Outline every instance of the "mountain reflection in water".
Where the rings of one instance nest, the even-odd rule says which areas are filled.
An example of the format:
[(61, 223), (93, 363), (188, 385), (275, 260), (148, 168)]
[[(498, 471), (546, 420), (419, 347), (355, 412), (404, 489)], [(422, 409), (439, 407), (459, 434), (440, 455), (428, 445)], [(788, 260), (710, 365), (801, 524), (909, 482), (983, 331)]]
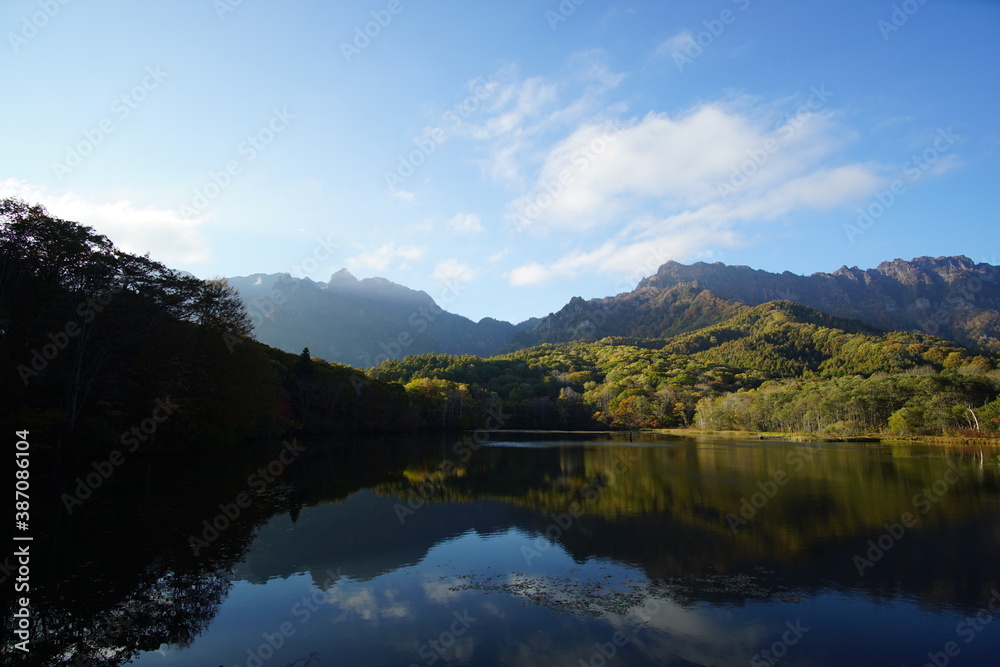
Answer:
[[(491, 442), (456, 455), (456, 435), (304, 440), (304, 454), (264, 489), (248, 487), (247, 478), (277, 451), (259, 445), (227, 456), (133, 459), (69, 515), (59, 498), (89, 462), (38, 481), (52, 492), (34, 507), (44, 530), (32, 546), (33, 651), (27, 661), (5, 646), (11, 664), (192, 665), (488, 665), (735, 664), (923, 664), (955, 642), (949, 664), (990, 664), (1000, 648), (1000, 624), (986, 623), (999, 583), (998, 465), (969, 448), (640, 438), (604, 435), (494, 434)], [(978, 625), (963, 620), (980, 613)]]

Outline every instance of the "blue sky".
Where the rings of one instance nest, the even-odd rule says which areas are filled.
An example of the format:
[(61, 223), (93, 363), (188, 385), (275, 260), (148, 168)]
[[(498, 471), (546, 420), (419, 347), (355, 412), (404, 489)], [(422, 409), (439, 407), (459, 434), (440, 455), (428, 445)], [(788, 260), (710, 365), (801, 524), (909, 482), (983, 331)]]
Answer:
[(204, 277), (286, 272), (323, 281), (345, 265), (359, 278), (380, 276), (427, 292), (452, 313), (517, 321), (559, 309), (571, 296), (596, 297), (627, 291), (664, 261), (715, 261), (804, 274), (856, 265), (867, 269), (889, 259), (958, 254), (996, 263), (1000, 130), (1000, 2), (968, 0), (802, 2), (749, 0), (646, 2), (512, 0), (502, 3), (414, 0), (382, 0), (344, 3), (201, 0), (143, 3), (67, 0), (7, 0), (0, 9), (0, 58), (5, 92), (0, 114), (0, 193), (45, 204), (54, 215), (88, 223), (123, 247)]

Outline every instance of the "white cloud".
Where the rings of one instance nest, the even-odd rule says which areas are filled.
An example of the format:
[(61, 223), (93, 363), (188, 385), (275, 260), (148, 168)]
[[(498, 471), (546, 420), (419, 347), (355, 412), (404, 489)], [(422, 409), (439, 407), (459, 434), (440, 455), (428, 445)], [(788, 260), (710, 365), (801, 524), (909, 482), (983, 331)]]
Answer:
[(560, 276), (565, 277), (569, 276), (560, 271), (560, 267), (552, 266), (547, 268), (537, 263), (533, 263), (515, 268), (508, 273), (507, 277), (510, 283), (515, 286), (543, 285)]
[(411, 232), (424, 235), (428, 234), (435, 228), (431, 221), (425, 219), (417, 222), (411, 223), (405, 228)]
[(398, 599), (397, 591), (391, 589), (381, 590), (382, 601), (378, 600), (381, 593), (372, 587), (357, 585), (340, 585), (333, 588), (327, 593), (326, 598), (327, 603), (345, 612), (343, 618), (350, 612), (367, 621), (371, 622), (379, 619), (396, 621), (405, 620), (413, 621), (415, 615), (410, 605)]
[(380, 610), (380, 615), (382, 619), (389, 619), (397, 621), (402, 620), (407, 620), (412, 621), (416, 615), (407, 604), (398, 601), (391, 604), (388, 604)]
[(481, 273), (465, 263), (455, 259), (447, 259), (436, 264), (431, 277), (437, 282), (442, 283), (453, 283), (466, 284), (471, 282)]
[(429, 601), (439, 605), (447, 605), (463, 595), (460, 586), (465, 581), (453, 577), (449, 579), (433, 580), (426, 580), (421, 583), (425, 597)]
[(605, 224), (635, 209), (676, 210), (719, 200), (723, 190), (738, 191), (741, 196), (759, 196), (761, 192), (811, 171), (841, 144), (837, 135), (843, 131), (834, 124), (830, 114), (814, 113), (800, 115), (773, 129), (757, 118), (754, 110), (744, 113), (721, 104), (703, 104), (674, 117), (658, 112), (617, 130), (612, 124), (584, 124), (548, 152), (534, 188), (511, 204), (506, 217), (519, 228), (542, 226), (582, 228)]
[(571, 252), (547, 265), (533, 263), (517, 267), (507, 274), (508, 281), (514, 286), (542, 285), (559, 280), (571, 280), (582, 273), (595, 272), (620, 276), (620, 291), (630, 290), (639, 279), (656, 271), (659, 266), (670, 260), (685, 261), (701, 256), (707, 248), (733, 247), (739, 244), (738, 234), (719, 225), (688, 225), (685, 221), (668, 219), (646, 222), (647, 227), (658, 229), (659, 234), (609, 240), (593, 250)]
[(121, 249), (136, 254), (150, 253), (153, 258), (168, 265), (209, 262), (210, 254), (203, 232), (204, 218), (185, 218), (179, 211), (138, 205), (126, 199), (109, 202), (97, 202), (71, 191), (57, 193), (40, 186), (35, 186), (17, 178), (0, 181), (0, 197), (14, 196), (33, 204), (37, 203), (45, 206), (51, 215), (93, 227), (97, 232), (106, 236)]
[(484, 232), (484, 228), (478, 215), (465, 213), (461, 213), (448, 220), (446, 224), (451, 231), (462, 234), (471, 234)]
[(391, 267), (405, 270), (411, 267), (408, 261), (415, 261), (423, 258), (426, 253), (426, 248), (414, 246), (397, 246), (393, 244), (384, 244), (376, 248), (363, 251), (345, 261), (346, 265), (349, 270), (358, 272), (385, 271)]
[(392, 189), (390, 192), (393, 197), (407, 203), (412, 203), (415, 199), (415, 194), (412, 192), (400, 189)]
[(355, 586), (352, 590), (345, 586), (337, 586), (330, 590), (326, 595), (327, 603), (347, 612), (353, 612), (365, 620), (371, 621), (379, 616), (379, 608), (372, 587)]
[[(807, 106), (799, 105), (794, 114), (782, 117), (776, 107), (746, 100), (699, 104), (678, 114), (656, 113), (618, 125), (593, 121), (581, 123), (546, 152), (533, 187), (509, 203), (506, 218), (517, 230), (544, 233), (582, 232), (581, 246), (548, 263), (525, 263), (505, 275), (512, 285), (534, 285), (573, 278), (583, 272), (625, 273), (647, 262), (653, 271), (663, 261), (691, 259), (717, 248), (738, 246), (754, 233), (752, 227), (798, 213), (829, 210), (859, 203), (888, 181), (883, 169), (873, 164), (844, 160), (838, 153), (856, 137), (854, 131), (839, 124), (834, 113), (826, 108), (826, 99), (814, 91)], [(586, 248), (586, 233), (599, 229), (615, 234), (595, 247)]]
[(683, 53), (693, 45), (697, 45), (694, 37), (690, 31), (685, 29), (665, 40), (656, 48), (656, 55), (662, 57), (671, 57), (676, 53)]
[(426, 248), (411, 246), (401, 247), (396, 248), (396, 254), (400, 257), (413, 260), (417, 260), (423, 257), (426, 253)]

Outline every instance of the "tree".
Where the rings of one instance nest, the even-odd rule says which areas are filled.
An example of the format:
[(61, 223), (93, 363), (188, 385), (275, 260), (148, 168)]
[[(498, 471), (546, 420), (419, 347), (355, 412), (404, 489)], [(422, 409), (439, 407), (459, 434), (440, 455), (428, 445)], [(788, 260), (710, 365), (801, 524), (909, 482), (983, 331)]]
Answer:
[[(194, 323), (207, 330), (249, 337), (253, 328), (235, 290), (221, 280), (205, 281), (176, 272), (148, 258), (127, 253), (86, 225), (53, 217), (41, 206), (31, 206), (18, 199), (2, 199), (0, 207), (0, 361), (10, 365), (26, 386), (24, 401), (37, 408), (60, 408), (65, 419), (58, 443), (74, 432), (99, 388), (105, 398), (128, 402), (133, 399), (117, 388), (129, 373), (129, 359), (157, 339), (156, 332), (179, 320)], [(157, 361), (160, 372), (185, 373), (177, 364), (169, 367), (170, 358)], [(143, 388), (151, 389), (156, 382), (150, 377)]]
[(223, 278), (216, 278), (206, 281), (190, 282), (193, 293), (190, 305), (190, 319), (204, 326), (228, 333), (241, 338), (249, 338), (253, 332), (252, 320), (241, 300), (238, 291)]
[(921, 434), (925, 432), (925, 426), (924, 422), (925, 412), (921, 407), (903, 407), (896, 411), (889, 417), (888, 426), (890, 430), (900, 435), (908, 435)]

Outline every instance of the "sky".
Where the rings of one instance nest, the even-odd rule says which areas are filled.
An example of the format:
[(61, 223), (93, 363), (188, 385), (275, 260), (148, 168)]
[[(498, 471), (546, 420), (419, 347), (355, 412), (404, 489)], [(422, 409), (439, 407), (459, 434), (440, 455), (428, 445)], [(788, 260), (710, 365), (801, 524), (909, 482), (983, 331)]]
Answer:
[(447, 310), (478, 320), (488, 316), (515, 322), (557, 310), (575, 295), (590, 299), (629, 291), (664, 262), (720, 262), (804, 274), (922, 256), (960, 255), (997, 264), (1000, 166), (1000, 2), (985, 0), (701, 1), (507, 0), (501, 3), (418, 0), (353, 1), (173, 0), (168, 3), (65, 0), (8, 0), (0, 6), (0, 65), (4, 92), (0, 112), (0, 194), (46, 205), (52, 215), (88, 224), (123, 248), (204, 278), (285, 272), (323, 282), (344, 266), (359, 278), (379, 276), (426, 292)]

